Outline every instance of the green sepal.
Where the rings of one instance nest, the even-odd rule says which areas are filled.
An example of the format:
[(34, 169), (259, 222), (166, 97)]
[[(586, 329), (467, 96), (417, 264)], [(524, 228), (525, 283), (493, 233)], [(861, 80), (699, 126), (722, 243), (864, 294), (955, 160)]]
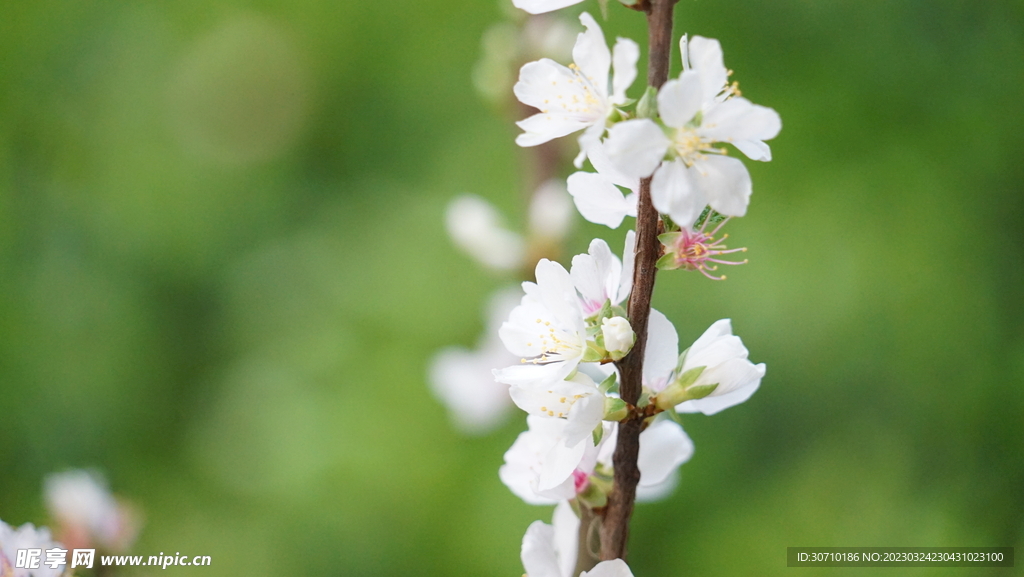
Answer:
[(664, 410), (661, 414), (666, 415), (665, 419), (666, 418), (673, 421), (682, 427), (683, 424), (681, 415), (673, 409)]
[(687, 388), (695, 382), (706, 368), (706, 366), (700, 366), (688, 370), (675, 380), (675, 384), (677, 384), (683, 388)]
[(658, 240), (664, 245), (670, 245), (674, 243), (679, 237), (681, 233), (677, 231), (667, 232), (661, 234), (657, 236)]
[(656, 267), (660, 270), (674, 270), (680, 268), (680, 266), (674, 254), (665, 254), (656, 261)]
[(611, 313), (610, 318), (617, 316), (624, 318), (628, 320), (628, 314), (625, 308), (619, 305), (614, 305), (610, 307)]
[(582, 361), (585, 362), (598, 362), (605, 358), (608, 353), (601, 348), (600, 349), (598, 344), (592, 342), (588, 342), (587, 350), (584, 353)]
[(600, 383), (598, 387), (603, 393), (607, 393), (613, 390), (617, 390), (617, 374), (613, 372)]
[(685, 364), (685, 360), (689, 350), (689, 346), (687, 349), (683, 350), (680, 354), (678, 359), (676, 368), (676, 372), (679, 372)]
[(674, 232), (679, 230), (680, 228), (671, 218), (669, 215), (662, 214), (661, 217), (663, 223), (663, 227), (666, 232)]
[(637, 402), (637, 408), (641, 408), (645, 407), (650, 404), (651, 391), (645, 387), (644, 387), (639, 398)]
[(600, 10), (603, 20), (608, 21), (608, 0), (598, 0)]
[(694, 400), (703, 398), (708, 396), (716, 389), (719, 384), (714, 382), (714, 384), (694, 386), (687, 388), (687, 398), (684, 400)]
[(579, 502), (575, 498), (568, 501), (572, 510), (578, 519), (582, 516), (581, 510), (581, 506)]
[(658, 115), (657, 102), (657, 97), (658, 89), (652, 86), (648, 86), (644, 94), (639, 101), (636, 108), (637, 118), (653, 118)]
[[(628, 416), (629, 412), (627, 403), (621, 399), (616, 397), (605, 397), (604, 404), (604, 411), (603, 420), (612, 421), (620, 421)], [(595, 440), (595, 445), (598, 443)]]
[(597, 446), (599, 444), (603, 436), (604, 428), (602, 424), (598, 424), (592, 432), (593, 445)]

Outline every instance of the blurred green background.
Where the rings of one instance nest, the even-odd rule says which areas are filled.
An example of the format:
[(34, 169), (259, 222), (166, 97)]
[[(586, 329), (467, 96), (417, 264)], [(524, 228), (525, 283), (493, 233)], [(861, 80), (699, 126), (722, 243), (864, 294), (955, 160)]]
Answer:
[[(515, 116), (487, 104), (473, 89), (471, 73), (485, 28), (504, 17), (499, 2), (193, 1), (146, 3), (41, 0), (3, 3), (0, 33), (0, 518), (11, 524), (48, 523), (40, 495), (43, 475), (70, 467), (96, 467), (145, 512), (146, 524), (135, 553), (211, 554), (214, 568), (170, 570), (221, 575), (520, 575), (519, 542), (530, 521), (550, 518), (550, 509), (524, 505), (499, 482), (496, 468), (525, 421), (519, 413), (495, 433), (470, 439), (455, 432), (424, 382), (428, 358), (440, 346), (474, 343), (484, 324), (479, 313), (490, 291), (509, 281), (485, 272), (451, 246), (443, 227), (444, 206), (460, 191), (484, 195), (520, 222), (522, 150), (513, 145)], [(731, 241), (750, 247), (750, 263), (717, 284), (695, 274), (662, 274), (654, 298), (689, 343), (716, 319), (730, 317), (756, 361), (769, 365), (761, 389), (749, 402), (714, 417), (689, 416), (685, 424), (697, 447), (675, 496), (663, 504), (637, 506), (630, 558), (636, 576), (826, 573), (784, 568), (787, 546), (1013, 546), (1024, 553), (1024, 237), (1024, 112), (1024, 4), (1018, 1), (681, 1), (675, 30), (719, 38), (747, 98), (780, 111), (784, 126), (770, 163), (748, 163), (756, 185), (749, 216), (729, 224)], [(644, 39), (643, 18), (612, 3), (605, 33)], [(597, 234), (619, 246), (623, 233), (579, 222), (569, 248), (580, 253)], [(1012, 569), (915, 569), (915, 575), (1012, 574)], [(876, 574), (874, 569), (835, 569), (834, 574)]]

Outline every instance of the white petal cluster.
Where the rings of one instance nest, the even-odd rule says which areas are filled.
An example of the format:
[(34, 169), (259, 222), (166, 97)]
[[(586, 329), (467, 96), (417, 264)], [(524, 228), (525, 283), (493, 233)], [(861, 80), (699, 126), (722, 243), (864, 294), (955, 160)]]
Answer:
[[(36, 528), (31, 523), (27, 523), (17, 528), (12, 527), (0, 520), (0, 574), (4, 577), (57, 577), (63, 573), (66, 565), (59, 565), (55, 568), (45, 564), (47, 549), (59, 548), (66, 549), (63, 545), (53, 540), (49, 530), (44, 527)], [(42, 549), (39, 567), (34, 569), (14, 567), (17, 563), (17, 553), (19, 549)]]
[(642, 178), (653, 174), (651, 194), (654, 207), (682, 225), (691, 225), (707, 204), (723, 215), (741, 216), (745, 214), (752, 188), (749, 172), (740, 160), (727, 156), (727, 149), (716, 147), (714, 143), (730, 143), (753, 160), (767, 161), (771, 159), (770, 148), (763, 142), (776, 136), (781, 128), (781, 121), (775, 110), (754, 104), (739, 95), (736, 85), (727, 85), (729, 72), (724, 65), (721, 47), (717, 40), (695, 36), (689, 43), (685, 37), (681, 41), (684, 69), (679, 78), (666, 82), (657, 95), (658, 111), (666, 129), (649, 119), (639, 119), (618, 123), (610, 129), (606, 143), (608, 156), (620, 171), (631, 177)]
[(580, 138), (582, 152), (576, 162), (581, 163), (590, 144), (598, 141), (604, 134), (607, 120), (617, 107), (627, 102), (626, 91), (636, 78), (636, 63), (639, 57), (639, 46), (631, 40), (619, 38), (613, 50), (609, 51), (602, 30), (592, 16), (584, 12), (579, 18), (587, 30), (578, 36), (573, 52), (574, 63), (567, 67), (547, 58), (523, 65), (513, 91), (520, 101), (541, 111), (517, 123), (524, 131), (515, 141), (521, 146), (535, 146), (581, 130), (586, 130)]
[(748, 360), (748, 351), (739, 337), (732, 334), (730, 319), (723, 319), (715, 322), (691, 345), (682, 358), (678, 357), (678, 336), (671, 322), (660, 312), (652, 310), (648, 325), (648, 345), (645, 351), (644, 376), (644, 386), (656, 393), (664, 391), (677, 379), (689, 371), (703, 367), (699, 377), (687, 389), (712, 385), (717, 385), (707, 397), (680, 402), (675, 408), (680, 413), (700, 412), (709, 416), (741, 403), (750, 398), (758, 388), (766, 370), (764, 362), (756, 365)]

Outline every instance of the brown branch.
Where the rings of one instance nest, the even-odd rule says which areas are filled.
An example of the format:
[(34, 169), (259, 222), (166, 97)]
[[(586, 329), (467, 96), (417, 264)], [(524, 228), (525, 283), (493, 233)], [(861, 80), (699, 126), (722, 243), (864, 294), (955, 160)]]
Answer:
[[(634, 406), (640, 397), (642, 386), (643, 360), (647, 337), (647, 327), (660, 247), (658, 239), (658, 214), (652, 206), (650, 192), (651, 177), (640, 180), (636, 236), (635, 263), (632, 291), (628, 305), (628, 314), (636, 339), (633, 349), (618, 365), (621, 377), (620, 396)], [(639, 437), (643, 424), (643, 417), (631, 411), (631, 416), (619, 424), (616, 450), (613, 456), (614, 476), (614, 487), (609, 499), (601, 529), (601, 560), (607, 560), (626, 557), (629, 523), (632, 513), (640, 474), (637, 464)], [(672, 46), (672, 23), (673, 9), (677, 0), (647, 0), (646, 5), (650, 45), (648, 69), (648, 85), (659, 87), (667, 80)]]

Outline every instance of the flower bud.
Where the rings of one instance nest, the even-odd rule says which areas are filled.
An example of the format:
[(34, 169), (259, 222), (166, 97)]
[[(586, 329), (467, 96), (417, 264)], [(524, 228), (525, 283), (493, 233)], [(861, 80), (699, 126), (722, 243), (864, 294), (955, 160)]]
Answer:
[(604, 342), (604, 346), (613, 360), (618, 360), (624, 357), (632, 347), (635, 341), (635, 335), (628, 321), (624, 318), (620, 316), (609, 318), (602, 319), (602, 334)]

